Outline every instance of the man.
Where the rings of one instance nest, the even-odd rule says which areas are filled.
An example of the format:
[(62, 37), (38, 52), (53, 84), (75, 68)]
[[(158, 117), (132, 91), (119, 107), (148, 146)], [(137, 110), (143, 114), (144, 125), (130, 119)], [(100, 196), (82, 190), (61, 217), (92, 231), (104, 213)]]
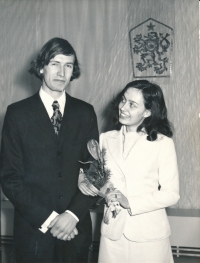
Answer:
[(80, 159), (83, 163), (92, 158), (87, 150), (87, 142), (91, 139), (98, 139), (98, 131), (96, 117), (93, 107), (87, 103), (69, 96), (65, 91), (69, 83), (80, 76), (80, 71), (76, 54), (69, 42), (60, 38), (53, 38), (43, 46), (36, 60), (32, 62), (32, 66), (29, 72), (35, 75), (42, 80), (42, 86), (39, 91), (31, 97), (8, 106), (4, 122), (2, 134), (1, 163), (1, 172), (2, 188), (5, 194), (15, 207), (14, 226), (14, 245), (16, 262), (21, 263), (44, 262), (48, 263), (55, 262), (87, 262), (88, 250), (91, 240), (92, 229), (89, 209), (96, 199), (83, 195), (77, 188), (78, 177), (81, 166)]

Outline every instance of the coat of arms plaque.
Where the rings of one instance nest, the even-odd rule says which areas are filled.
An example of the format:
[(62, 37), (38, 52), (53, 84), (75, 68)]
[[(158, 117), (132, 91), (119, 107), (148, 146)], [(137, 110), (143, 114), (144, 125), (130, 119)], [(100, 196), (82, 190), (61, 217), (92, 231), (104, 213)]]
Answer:
[(151, 18), (150, 18), (137, 26), (131, 29), (129, 33), (133, 70), (134, 77), (138, 78), (147, 77), (170, 77), (172, 73), (172, 59), (173, 37), (173, 29), (166, 25)]

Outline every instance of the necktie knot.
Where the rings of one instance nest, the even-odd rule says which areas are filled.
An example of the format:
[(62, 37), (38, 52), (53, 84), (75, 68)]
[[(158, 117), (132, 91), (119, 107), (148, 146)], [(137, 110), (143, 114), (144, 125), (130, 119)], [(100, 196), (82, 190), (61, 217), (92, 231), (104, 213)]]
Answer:
[(54, 111), (60, 108), (60, 106), (58, 102), (59, 101), (54, 101), (52, 105)]
[(62, 119), (62, 115), (59, 109), (60, 107), (59, 103), (57, 102), (59, 101), (54, 101), (52, 105), (53, 109), (54, 112), (52, 117), (51, 118), (51, 122), (54, 128), (54, 130), (56, 134), (57, 136), (58, 134), (59, 133)]

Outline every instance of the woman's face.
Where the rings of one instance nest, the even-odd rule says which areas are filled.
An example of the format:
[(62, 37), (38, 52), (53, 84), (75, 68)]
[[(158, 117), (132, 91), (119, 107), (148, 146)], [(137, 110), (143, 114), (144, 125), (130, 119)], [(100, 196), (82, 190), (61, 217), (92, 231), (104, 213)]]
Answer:
[(129, 88), (125, 93), (120, 103), (119, 104), (119, 122), (127, 127), (127, 131), (136, 131), (138, 126), (143, 122), (144, 118), (145, 118), (151, 115), (151, 112), (145, 108), (143, 98), (142, 92), (139, 90), (135, 88)]

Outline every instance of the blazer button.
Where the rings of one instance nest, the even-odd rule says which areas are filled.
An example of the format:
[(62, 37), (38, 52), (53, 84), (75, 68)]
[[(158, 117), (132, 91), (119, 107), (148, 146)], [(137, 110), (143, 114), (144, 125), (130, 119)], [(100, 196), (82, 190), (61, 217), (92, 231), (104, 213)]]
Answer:
[(60, 176), (58, 177), (62, 177), (63, 174), (61, 173), (57, 174)]
[(61, 151), (59, 151), (57, 153), (59, 157), (61, 155)]
[(62, 199), (64, 197), (61, 195), (59, 195), (59, 199)]

